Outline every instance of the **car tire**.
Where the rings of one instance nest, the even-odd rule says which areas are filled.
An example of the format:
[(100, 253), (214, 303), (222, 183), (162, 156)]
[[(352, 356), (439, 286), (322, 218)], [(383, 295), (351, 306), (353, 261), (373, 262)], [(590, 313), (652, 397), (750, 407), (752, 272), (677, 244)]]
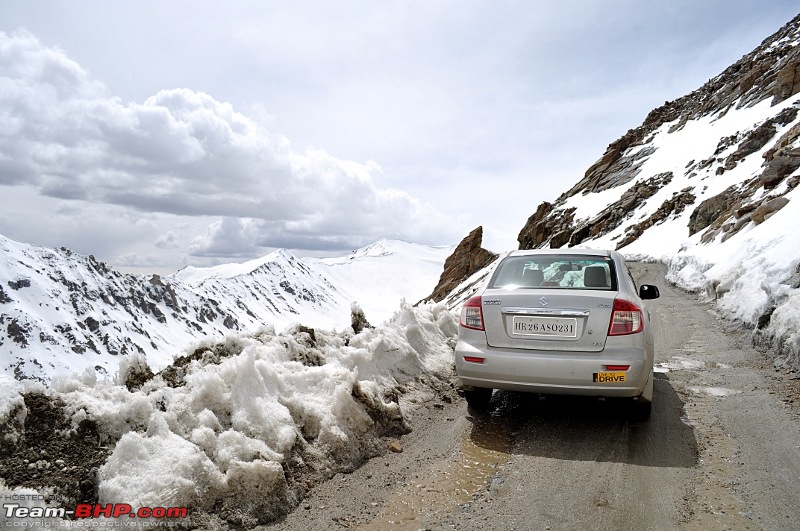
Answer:
[(493, 390), (485, 388), (476, 388), (473, 390), (464, 390), (464, 397), (469, 407), (478, 410), (484, 410), (488, 408), (492, 395)]

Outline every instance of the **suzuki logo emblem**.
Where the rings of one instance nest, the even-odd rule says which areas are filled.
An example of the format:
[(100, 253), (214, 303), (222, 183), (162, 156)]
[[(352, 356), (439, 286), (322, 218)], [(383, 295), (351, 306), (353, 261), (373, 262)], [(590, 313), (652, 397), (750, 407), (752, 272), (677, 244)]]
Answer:
[(549, 303), (549, 299), (545, 297), (541, 297), (539, 300), (539, 303), (543, 306), (547, 306)]

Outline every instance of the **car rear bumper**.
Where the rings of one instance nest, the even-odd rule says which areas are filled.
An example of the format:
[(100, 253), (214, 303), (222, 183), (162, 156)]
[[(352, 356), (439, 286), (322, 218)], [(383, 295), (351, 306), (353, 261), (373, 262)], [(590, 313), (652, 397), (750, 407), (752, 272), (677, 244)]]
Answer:
[[(621, 397), (633, 397), (641, 395), (645, 389), (652, 370), (653, 360), (642, 349), (630, 347), (607, 349), (600, 352), (554, 352), (518, 349), (504, 349), (482, 346), (478, 348), (461, 339), (455, 348), (455, 363), (460, 385), (464, 388), (478, 387), (537, 393)], [(609, 372), (608, 365), (628, 365), (629, 369), (625, 373), (625, 381), (596, 382), (595, 374)], [(466, 361), (465, 357), (483, 358), (482, 363)]]

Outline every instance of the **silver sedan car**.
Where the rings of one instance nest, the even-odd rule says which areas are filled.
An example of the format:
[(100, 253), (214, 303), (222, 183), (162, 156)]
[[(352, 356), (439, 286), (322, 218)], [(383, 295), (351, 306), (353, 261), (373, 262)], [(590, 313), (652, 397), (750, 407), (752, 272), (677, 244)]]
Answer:
[(474, 408), (487, 408), (494, 389), (551, 394), (562, 394), (628, 398), (632, 417), (643, 420), (649, 417), (652, 405), (654, 344), (649, 315), (642, 301), (660, 297), (657, 286), (643, 285), (638, 288), (621, 255), (617, 252), (586, 249), (540, 249), (512, 252), (500, 262), (482, 290), (465, 302), (462, 308), (457, 346), (455, 350), (455, 364), (460, 386), (469, 405)]

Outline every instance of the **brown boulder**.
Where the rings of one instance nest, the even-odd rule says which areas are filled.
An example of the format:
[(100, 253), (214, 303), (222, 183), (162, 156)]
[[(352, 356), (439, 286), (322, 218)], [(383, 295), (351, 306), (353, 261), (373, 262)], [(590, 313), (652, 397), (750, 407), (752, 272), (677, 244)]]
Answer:
[(787, 205), (790, 200), (782, 196), (780, 197), (775, 197), (764, 202), (752, 212), (751, 219), (757, 224), (763, 223), (767, 219), (773, 214)]
[(796, 117), (798, 112), (798, 108), (790, 107), (782, 111), (774, 117), (767, 120), (758, 127), (748, 133), (739, 145), (735, 152), (726, 159), (726, 170), (732, 169), (729, 165), (735, 166), (736, 162), (741, 160), (753, 153), (761, 149), (773, 138), (777, 131), (776, 126), (786, 125), (792, 122)]
[(786, 131), (781, 136), (770, 149), (765, 152), (763, 156), (767, 163), (771, 162), (776, 155), (780, 155), (787, 150), (790, 150), (792, 145), (794, 145), (800, 136), (800, 124), (795, 124)]
[(391, 441), (387, 446), (387, 447), (391, 452), (396, 453), (402, 453), (403, 451), (403, 447), (402, 442), (394, 440), (396, 441)]
[(773, 188), (779, 184), (788, 176), (800, 167), (800, 149), (781, 149), (767, 164), (765, 169), (759, 177), (761, 184), (767, 189)]

